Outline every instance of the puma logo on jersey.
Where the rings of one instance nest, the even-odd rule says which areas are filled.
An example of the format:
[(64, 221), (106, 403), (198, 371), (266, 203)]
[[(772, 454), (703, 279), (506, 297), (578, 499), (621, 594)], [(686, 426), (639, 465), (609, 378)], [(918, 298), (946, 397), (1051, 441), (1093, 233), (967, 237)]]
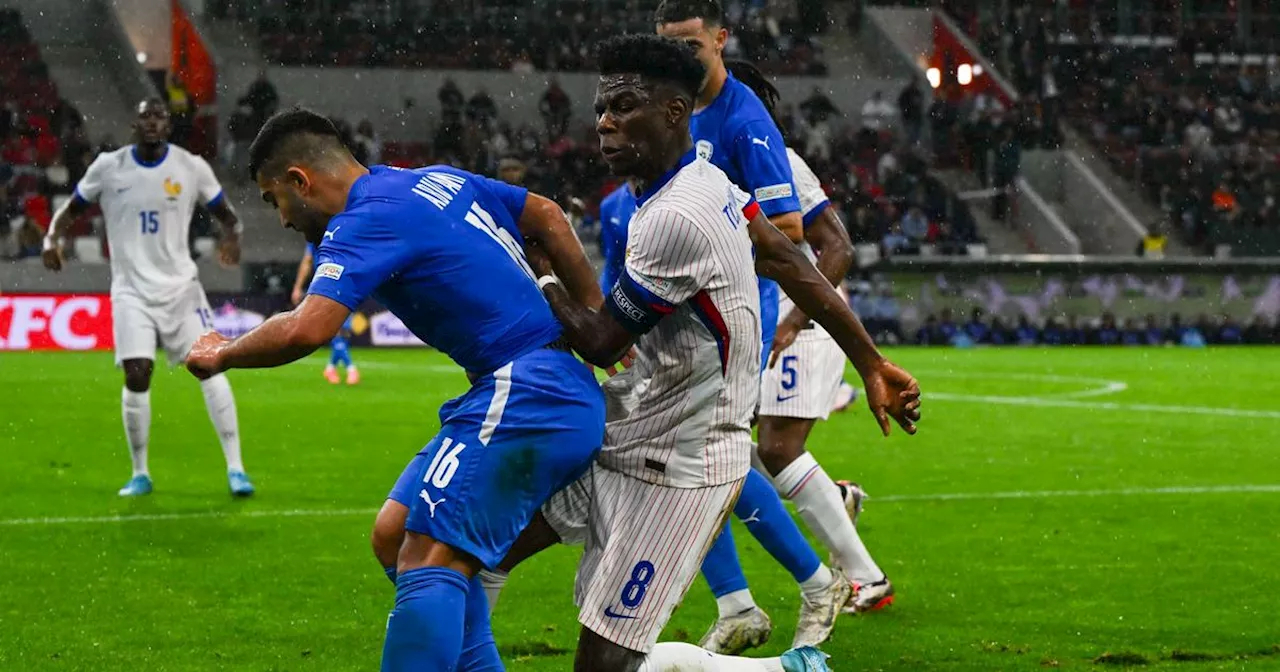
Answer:
[(163, 185), (165, 191), (170, 200), (176, 199), (182, 193), (182, 187), (181, 183), (172, 181), (170, 178), (166, 178)]
[(435, 511), (437, 506), (445, 502), (447, 499), (442, 497), (439, 501), (433, 501), (430, 497), (425, 489), (420, 492), (419, 496), (429, 507), (429, 513), (431, 518), (434, 518)]
[(342, 227), (340, 225), (332, 231), (326, 231), (323, 233), (322, 240), (325, 238), (332, 240), (337, 231)]
[(769, 138), (767, 137), (763, 139), (752, 137), (751, 141), (753, 145), (758, 145), (763, 146), (767, 151), (769, 148)]

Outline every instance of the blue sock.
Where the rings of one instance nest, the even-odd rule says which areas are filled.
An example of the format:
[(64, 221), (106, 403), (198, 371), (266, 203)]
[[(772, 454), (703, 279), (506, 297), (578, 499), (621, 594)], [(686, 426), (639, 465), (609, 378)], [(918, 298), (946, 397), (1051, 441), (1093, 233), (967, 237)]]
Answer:
[(491, 627), (488, 600), (479, 576), (475, 576), (471, 581), (466, 605), (464, 635), (461, 655), (458, 661), (458, 672), (502, 672), (504, 668), (497, 649)]
[(819, 557), (802, 533), (783, 503), (778, 493), (768, 479), (754, 469), (750, 469), (734, 512), (760, 544), (799, 582), (811, 578), (821, 565)]
[(384, 567), (384, 572), (393, 585), (397, 585), (397, 568), (393, 566), (391, 567)]
[(728, 521), (726, 521), (722, 531), (704, 558), (701, 568), (702, 573), (714, 596), (718, 598), (734, 592), (747, 589), (748, 585), (739, 558)]
[(455, 672), (461, 651), (469, 581), (458, 571), (436, 567), (425, 567), (401, 573), (397, 580), (396, 604), (388, 619), (380, 672)]
[(347, 338), (341, 334), (332, 338), (331, 345), (331, 350), (330, 365), (335, 366), (341, 365), (347, 367), (352, 366), (352, 360), (350, 356), (350, 346)]

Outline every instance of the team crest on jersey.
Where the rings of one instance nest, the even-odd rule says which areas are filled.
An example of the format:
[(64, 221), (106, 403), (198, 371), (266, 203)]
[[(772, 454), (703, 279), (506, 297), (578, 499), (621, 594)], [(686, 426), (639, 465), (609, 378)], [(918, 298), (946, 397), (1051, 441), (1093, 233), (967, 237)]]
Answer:
[(169, 200), (176, 200), (182, 191), (182, 186), (180, 182), (173, 181), (169, 178), (166, 178), (163, 184), (164, 189), (167, 195)]
[(711, 142), (704, 140), (699, 140), (696, 144), (696, 150), (698, 158), (705, 160), (710, 161), (714, 152), (714, 147)]

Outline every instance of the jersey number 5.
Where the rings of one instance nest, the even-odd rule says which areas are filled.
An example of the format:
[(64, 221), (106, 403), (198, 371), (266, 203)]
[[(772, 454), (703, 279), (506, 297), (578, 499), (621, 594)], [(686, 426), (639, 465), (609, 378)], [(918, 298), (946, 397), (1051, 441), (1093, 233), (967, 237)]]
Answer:
[(156, 234), (159, 228), (158, 211), (140, 211), (141, 229), (141, 233), (145, 235), (148, 234)]

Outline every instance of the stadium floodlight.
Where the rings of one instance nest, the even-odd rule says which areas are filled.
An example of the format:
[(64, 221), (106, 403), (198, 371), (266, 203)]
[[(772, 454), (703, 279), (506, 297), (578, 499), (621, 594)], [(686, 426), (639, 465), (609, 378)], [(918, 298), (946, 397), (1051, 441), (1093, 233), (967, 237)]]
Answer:
[(941, 72), (939, 68), (931, 67), (926, 72), (927, 78), (932, 88), (936, 89), (940, 87), (941, 83)]
[(960, 85), (966, 86), (972, 83), (973, 79), (973, 68), (969, 63), (965, 63), (958, 66), (957, 71), (957, 80)]
[(145, 64), (148, 59), (148, 55), (143, 51), (138, 51), (136, 54), (137, 63), (141, 64)]

